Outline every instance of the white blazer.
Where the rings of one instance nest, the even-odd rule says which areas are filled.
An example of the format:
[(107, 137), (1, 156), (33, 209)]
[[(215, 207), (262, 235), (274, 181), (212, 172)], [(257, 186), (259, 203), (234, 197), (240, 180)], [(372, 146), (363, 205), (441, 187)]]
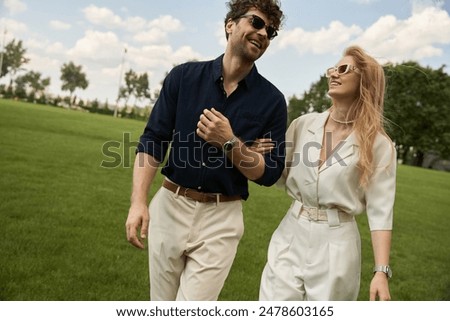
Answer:
[(356, 166), (358, 161), (359, 149), (356, 135), (352, 132), (347, 139), (337, 146), (334, 152), (319, 169), (320, 152), (323, 139), (325, 123), (330, 112), (305, 114), (293, 121), (286, 132), (286, 167), (281, 178), (277, 184), (283, 186), (291, 197), (306, 206), (324, 209), (336, 208), (352, 215), (358, 215), (365, 211), (367, 213), (370, 230), (392, 230), (396, 182), (396, 152), (390, 139), (379, 133), (375, 139), (373, 151), (375, 171), (366, 189), (360, 188), (359, 183), (360, 174)]

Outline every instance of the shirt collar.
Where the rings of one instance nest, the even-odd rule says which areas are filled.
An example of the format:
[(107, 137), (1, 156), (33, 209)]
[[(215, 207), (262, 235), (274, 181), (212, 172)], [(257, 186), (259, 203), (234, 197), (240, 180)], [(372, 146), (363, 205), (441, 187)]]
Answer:
[[(248, 88), (255, 85), (256, 82), (259, 75), (256, 65), (254, 64), (252, 68), (248, 74), (239, 83), (240, 85), (244, 85)], [(213, 79), (216, 83), (217, 82), (221, 81), (223, 67), (222, 63), (224, 55), (223, 53), (222, 55), (217, 58), (213, 61)]]
[(315, 133), (317, 132), (323, 131), (323, 128), (328, 117), (329, 116), (329, 112), (328, 111), (324, 111), (324, 112), (318, 114), (313, 123), (309, 126), (308, 130), (313, 134), (317, 134)]
[[(309, 126), (308, 131), (312, 133), (313, 134), (323, 134), (324, 127), (327, 120), (330, 114), (328, 110), (323, 112), (318, 114), (318, 115), (312, 124)], [(346, 139), (345, 141), (351, 145), (359, 145), (356, 138), (354, 130), (353, 130)], [(322, 135), (320, 139), (322, 140)]]

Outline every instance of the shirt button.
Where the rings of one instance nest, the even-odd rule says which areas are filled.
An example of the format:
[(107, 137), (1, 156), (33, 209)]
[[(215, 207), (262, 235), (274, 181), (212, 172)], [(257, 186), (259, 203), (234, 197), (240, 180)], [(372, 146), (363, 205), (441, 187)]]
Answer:
[(203, 188), (200, 186), (198, 186), (198, 190), (201, 190)]
[(203, 161), (202, 166), (205, 167), (206, 167), (206, 165)]

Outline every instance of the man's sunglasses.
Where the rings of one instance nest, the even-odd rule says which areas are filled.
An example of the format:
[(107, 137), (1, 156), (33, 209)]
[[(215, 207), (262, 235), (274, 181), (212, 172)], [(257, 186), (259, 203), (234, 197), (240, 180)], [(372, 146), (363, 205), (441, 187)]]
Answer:
[(274, 39), (278, 34), (276, 30), (273, 26), (266, 26), (266, 25), (263, 19), (258, 16), (253, 14), (254, 15), (244, 15), (239, 18), (246, 17), (251, 17), (250, 22), (253, 28), (259, 30), (263, 28), (265, 28), (269, 39), (270, 40)]
[(344, 64), (342, 65), (328, 68), (326, 71), (326, 77), (329, 78), (330, 78), (333, 73), (337, 71), (338, 75), (343, 75), (351, 71), (354, 71), (358, 73), (360, 72), (358, 68), (350, 64)]

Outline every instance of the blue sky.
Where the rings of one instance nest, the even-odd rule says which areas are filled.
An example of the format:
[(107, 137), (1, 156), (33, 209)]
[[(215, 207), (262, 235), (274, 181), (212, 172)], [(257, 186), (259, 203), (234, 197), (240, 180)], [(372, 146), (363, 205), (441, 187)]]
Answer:
[[(120, 71), (132, 69), (139, 73), (147, 72), (150, 77), (150, 86), (153, 91), (159, 88), (164, 75), (174, 65), (193, 59), (200, 60), (213, 59), (225, 50), (223, 20), (226, 13), (226, 0), (76, 0), (3, 0), (0, 9), (0, 33), (5, 44), (13, 38), (22, 40), (31, 60), (26, 69), (42, 72), (43, 76), (52, 78), (49, 93), (60, 94), (60, 67), (70, 61), (82, 66), (90, 82), (88, 90), (75, 92), (79, 97), (114, 102), (117, 95)], [(260, 72), (280, 89), (287, 98), (295, 94), (299, 96), (318, 80), (326, 68), (335, 64), (346, 45), (359, 44), (382, 63), (414, 60), (423, 65), (437, 68), (446, 63), (446, 72), (450, 74), (450, 5), (448, 0), (281, 0), (281, 6), (286, 16), (284, 26), (263, 57), (256, 63)]]

